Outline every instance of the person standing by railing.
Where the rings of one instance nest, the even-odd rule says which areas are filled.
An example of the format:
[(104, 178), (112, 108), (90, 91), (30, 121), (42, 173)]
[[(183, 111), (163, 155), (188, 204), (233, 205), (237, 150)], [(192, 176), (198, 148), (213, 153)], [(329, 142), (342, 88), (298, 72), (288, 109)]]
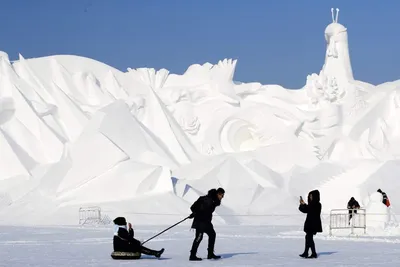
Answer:
[[(320, 193), (318, 190), (314, 190), (308, 193), (308, 203), (307, 205), (300, 196), (300, 201), (299, 210), (304, 213), (308, 213), (304, 225), (304, 232), (306, 233), (305, 240), (305, 249), (303, 253), (298, 256), (305, 258), (317, 258), (317, 255), (314, 242), (313, 237), (318, 232), (322, 232), (321, 213), (322, 206), (320, 202)], [(308, 252), (311, 247), (312, 255), (308, 257)]]
[(351, 197), (351, 198), (348, 203), (347, 205), (347, 209), (349, 209), (349, 224), (350, 226), (350, 222), (353, 216), (353, 212), (355, 215), (357, 212), (357, 210), (355, 210), (360, 208), (359, 202), (358, 204), (358, 200), (357, 202), (354, 197)]

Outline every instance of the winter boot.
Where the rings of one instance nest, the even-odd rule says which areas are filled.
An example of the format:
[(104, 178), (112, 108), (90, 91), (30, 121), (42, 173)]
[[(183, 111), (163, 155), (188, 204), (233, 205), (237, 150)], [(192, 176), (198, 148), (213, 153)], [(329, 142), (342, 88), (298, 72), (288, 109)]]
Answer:
[(202, 258), (200, 258), (195, 255), (191, 255), (189, 259), (189, 261), (202, 261)]
[(309, 246), (308, 248), (308, 244), (306, 241), (306, 244), (304, 252), (302, 254), (298, 255), (303, 258), (307, 258), (308, 256)]
[(141, 253), (144, 254), (158, 257), (159, 258), (164, 251), (164, 249), (160, 250), (161, 251), (156, 251), (143, 246), (141, 248)]
[(197, 257), (196, 254), (191, 253), (189, 259), (189, 261), (202, 261), (202, 258)]
[(193, 249), (189, 252), (191, 252), (190, 254), (189, 261), (200, 261), (203, 259), (196, 256), (197, 253), (197, 249)]
[(154, 256), (158, 258), (160, 258), (164, 251), (164, 248), (160, 249), (162, 250), (156, 252)]
[(311, 256), (307, 257), (310, 258), (317, 258), (317, 255), (314, 241), (312, 241), (310, 245), (311, 251), (312, 252)]
[(208, 252), (207, 260), (208, 259), (219, 259), (222, 257), (220, 256), (215, 255), (213, 251), (209, 249)]
[(299, 256), (303, 258), (307, 258), (308, 257), (309, 245), (307, 241), (307, 238), (305, 244), (305, 249), (303, 253), (299, 255)]

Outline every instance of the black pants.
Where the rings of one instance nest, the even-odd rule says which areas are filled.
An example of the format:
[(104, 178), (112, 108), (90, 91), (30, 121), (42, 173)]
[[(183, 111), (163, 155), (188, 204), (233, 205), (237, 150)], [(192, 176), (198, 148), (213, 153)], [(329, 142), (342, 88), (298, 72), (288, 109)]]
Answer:
[(192, 255), (196, 255), (198, 248), (203, 238), (204, 233), (206, 233), (208, 236), (208, 249), (209, 253), (212, 253), (214, 250), (215, 243), (216, 237), (216, 233), (212, 225), (203, 230), (196, 229), (195, 238), (192, 245), (191, 253)]
[(357, 214), (357, 212), (358, 211), (354, 210), (355, 211), (349, 210), (349, 225), (350, 223), (350, 222), (353, 216), (353, 214)]
[(156, 255), (158, 251), (153, 250), (143, 246), (140, 246), (140, 252), (143, 254), (155, 256)]
[(316, 255), (316, 253), (315, 244), (313, 239), (314, 233), (306, 233), (305, 240), (305, 249), (304, 254), (308, 254), (309, 249), (311, 248), (312, 254), (315, 255)]
[(143, 254), (155, 256), (156, 255), (158, 251), (153, 250), (146, 247), (142, 246), (139, 240), (134, 239), (133, 242), (130, 243), (129, 251), (132, 252), (139, 252)]

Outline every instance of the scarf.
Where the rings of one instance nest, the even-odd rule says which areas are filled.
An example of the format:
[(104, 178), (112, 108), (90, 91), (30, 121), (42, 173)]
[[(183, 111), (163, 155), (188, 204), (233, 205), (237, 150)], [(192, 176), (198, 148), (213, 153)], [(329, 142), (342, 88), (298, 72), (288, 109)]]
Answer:
[(116, 225), (115, 223), (114, 228), (114, 236), (118, 236), (118, 235), (119, 228), (123, 228), (126, 229), (128, 228), (124, 225), (120, 226), (122, 225)]

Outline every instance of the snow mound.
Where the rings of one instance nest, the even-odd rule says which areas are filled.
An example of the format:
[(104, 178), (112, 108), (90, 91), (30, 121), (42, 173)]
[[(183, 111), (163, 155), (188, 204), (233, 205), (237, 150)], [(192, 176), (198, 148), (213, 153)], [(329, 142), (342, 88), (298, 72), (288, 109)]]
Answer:
[(362, 202), (367, 206), (365, 208), (368, 215), (366, 218), (368, 228), (375, 228), (381, 230), (385, 229), (387, 225), (387, 224), (390, 220), (390, 217), (388, 209), (384, 203), (383, 205), (382, 198), (383, 200), (382, 194), (378, 193), (380, 192), (376, 192), (372, 194), (366, 199)]
[[(26, 59), (21, 54), (18, 60), (10, 62), (7, 53), (0, 52), (0, 217), (2, 223), (25, 221), (44, 224), (60, 223), (75, 224), (80, 206), (100, 206), (104, 212), (112, 216), (131, 214), (137, 222), (152, 224), (174, 222), (190, 213), (189, 207), (193, 201), (213, 187), (225, 187), (226, 193), (222, 206), (216, 210), (216, 222), (230, 224), (301, 223), (303, 216), (297, 211), (299, 195), (305, 197), (310, 190), (320, 189), (324, 215), (332, 209), (345, 208), (349, 197), (368, 200), (366, 207), (369, 213), (379, 213), (374, 217), (368, 217), (369, 229), (388, 229), (389, 215), (400, 211), (397, 197), (400, 148), (400, 80), (375, 86), (354, 79), (351, 64), (347, 29), (335, 19), (325, 28), (326, 51), (324, 64), (319, 72), (309, 74), (302, 89), (289, 90), (277, 85), (233, 81), (237, 60), (225, 59), (215, 64), (208, 63), (191, 65), (183, 75), (173, 74), (165, 69), (157, 70), (150, 68), (127, 69), (126, 73), (92, 59), (70, 55), (63, 55)], [(382, 188), (392, 201), (390, 212), (378, 201), (377, 188)]]

